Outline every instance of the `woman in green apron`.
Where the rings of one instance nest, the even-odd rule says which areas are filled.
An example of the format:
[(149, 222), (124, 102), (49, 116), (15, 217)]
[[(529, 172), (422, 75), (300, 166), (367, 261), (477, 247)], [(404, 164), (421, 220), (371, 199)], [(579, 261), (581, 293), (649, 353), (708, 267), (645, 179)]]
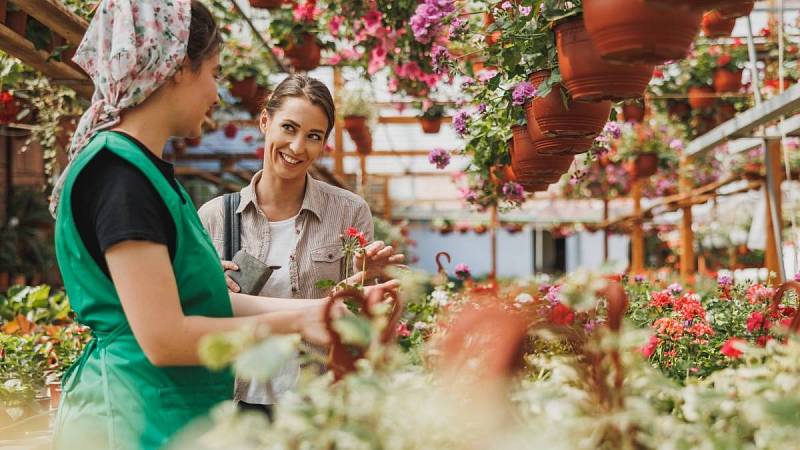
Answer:
[(301, 302), (228, 293), (217, 254), (199, 220), (194, 205), (175, 178), (171, 165), (160, 158), (169, 136), (198, 136), (205, 113), (217, 103), (220, 35), (209, 11), (197, 0), (102, 0), (74, 59), (91, 77), (96, 87), (91, 108), (83, 115), (70, 148), (70, 163), (55, 185), (51, 207), (56, 214), (56, 252), (65, 287), (80, 322), (92, 328), (94, 337), (77, 363), (64, 375), (62, 400), (55, 427), (55, 449), (155, 449), (163, 447), (182, 426), (206, 413), (214, 404), (232, 398), (233, 378), (229, 372), (214, 372), (200, 366), (196, 344), (205, 335), (263, 323), (276, 333), (299, 333), (309, 342), (325, 345), (329, 340), (321, 319), (324, 299)]

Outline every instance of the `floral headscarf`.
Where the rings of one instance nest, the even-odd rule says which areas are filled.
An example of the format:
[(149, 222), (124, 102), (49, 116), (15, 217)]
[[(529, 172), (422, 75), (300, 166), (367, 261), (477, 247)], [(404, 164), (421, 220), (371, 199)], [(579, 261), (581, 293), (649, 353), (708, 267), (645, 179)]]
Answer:
[[(120, 112), (141, 103), (175, 73), (185, 59), (191, 19), (191, 0), (102, 0), (73, 59), (91, 77), (95, 88), (91, 105), (81, 118), (73, 137), (68, 153), (71, 162), (97, 132), (116, 126), (120, 122)], [(50, 204), (51, 213), (55, 213), (68, 169), (69, 163), (56, 182)]]

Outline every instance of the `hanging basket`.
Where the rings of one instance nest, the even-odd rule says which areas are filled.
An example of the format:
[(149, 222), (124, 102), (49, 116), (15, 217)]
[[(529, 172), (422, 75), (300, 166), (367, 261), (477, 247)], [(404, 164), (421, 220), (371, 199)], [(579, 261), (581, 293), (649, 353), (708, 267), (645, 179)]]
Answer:
[(645, 113), (645, 109), (644, 105), (637, 103), (624, 103), (622, 106), (622, 116), (624, 121), (632, 123), (641, 123), (644, 119)]
[(441, 126), (441, 122), (442, 122), (441, 118), (435, 118), (419, 117), (419, 119), (422, 129), (425, 134), (435, 134), (439, 133)]
[(754, 8), (755, 0), (746, 0), (742, 1), (734, 2), (738, 4), (731, 6), (726, 6), (719, 8), (720, 14), (724, 17), (732, 17), (736, 18), (745, 16), (749, 16), (752, 12)]
[(672, 8), (662, 8), (642, 0), (585, 0), (583, 4), (585, 25), (590, 37), (604, 59), (617, 62), (632, 63), (660, 64), (670, 60), (681, 59), (685, 57), (700, 27), (702, 12), (698, 11)]
[(652, 176), (657, 172), (659, 159), (657, 154), (653, 153), (640, 153), (634, 161), (632, 175), (636, 178), (646, 178)]
[[(595, 138), (603, 128), (609, 117), (612, 105), (610, 101), (590, 102), (579, 102), (568, 100), (566, 106), (562, 94), (562, 85), (554, 84), (550, 93), (543, 97), (537, 97), (533, 99), (532, 106), (535, 118), (539, 128), (544, 136), (565, 136), (586, 138), (588, 137)], [(539, 71), (531, 75), (532, 84), (537, 87), (549, 77), (550, 71)]]
[(292, 43), (284, 49), (285, 55), (289, 60), (291, 64), (296, 70), (305, 71), (313, 70), (319, 67), (321, 58), (321, 50), (315, 36), (309, 32), (302, 35), (302, 44)]
[(254, 8), (269, 9), (271, 10), (280, 8), (284, 2), (284, 0), (249, 0), (250, 6)]
[(642, 97), (652, 76), (654, 67), (650, 64), (613, 64), (603, 60), (588, 35), (581, 17), (557, 24), (555, 28), (559, 66), (563, 82), (573, 100), (577, 101), (620, 100)]
[(730, 36), (734, 28), (736, 21), (736, 17), (726, 18), (717, 10), (713, 10), (705, 13), (703, 16), (701, 27), (702, 27), (703, 35), (708, 38), (718, 38)]
[(535, 118), (534, 109), (530, 101), (525, 107), (527, 122), (526, 130), (537, 152), (541, 154), (554, 155), (574, 155), (584, 153), (590, 149), (594, 141), (593, 137), (548, 136), (543, 134)]
[(692, 109), (707, 109), (714, 105), (715, 97), (715, 91), (711, 87), (705, 86), (693, 86), (688, 89), (688, 100), (689, 104)]
[(725, 69), (719, 68), (715, 70), (713, 78), (714, 91), (718, 93), (737, 92), (741, 89), (742, 83), (742, 76), (743, 72), (742, 70), (732, 71)]
[(367, 125), (367, 118), (363, 116), (344, 116), (344, 127), (354, 142), (365, 139), (365, 136), (370, 134)]
[(238, 98), (244, 103), (251, 101), (256, 94), (257, 86), (256, 77), (252, 76), (239, 80), (230, 80), (230, 94)]
[(533, 184), (538, 185), (556, 183), (571, 165), (575, 156), (571, 154), (563, 155), (545, 155), (537, 152), (533, 142), (528, 133), (526, 127), (520, 126), (512, 126), (513, 142), (511, 154), (511, 160), (513, 171), (517, 178), (527, 184)]

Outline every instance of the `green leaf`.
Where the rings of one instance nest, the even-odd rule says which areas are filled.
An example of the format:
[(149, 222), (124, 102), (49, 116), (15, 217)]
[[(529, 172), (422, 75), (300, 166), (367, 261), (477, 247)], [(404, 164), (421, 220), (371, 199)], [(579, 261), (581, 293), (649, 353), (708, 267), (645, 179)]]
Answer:
[(363, 347), (369, 346), (371, 339), (371, 323), (365, 318), (353, 315), (348, 315), (336, 320), (333, 324), (334, 330), (338, 332), (341, 338), (343, 343)]
[(234, 367), (237, 374), (247, 378), (254, 378), (261, 382), (265, 382), (271, 379), (278, 371), (292, 356), (296, 354), (300, 339), (300, 335), (281, 335), (270, 337), (240, 354), (235, 360)]
[(30, 292), (27, 297), (27, 303), (29, 308), (45, 308), (49, 306), (48, 300), (50, 289), (48, 285), (44, 285), (33, 288)]
[(335, 281), (328, 279), (322, 279), (324, 280), (320, 280), (315, 283), (315, 288), (322, 290), (327, 290), (332, 288), (337, 284)]

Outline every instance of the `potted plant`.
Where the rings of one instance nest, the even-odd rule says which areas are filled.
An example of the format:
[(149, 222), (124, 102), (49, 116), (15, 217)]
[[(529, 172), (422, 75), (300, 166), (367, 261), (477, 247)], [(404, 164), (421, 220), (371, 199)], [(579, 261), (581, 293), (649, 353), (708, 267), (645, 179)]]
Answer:
[(557, 71), (541, 70), (531, 74), (530, 82), (537, 90), (537, 95), (530, 104), (537, 124), (544, 136), (565, 136), (581, 138), (593, 138), (599, 134), (609, 117), (612, 105), (610, 101), (586, 102), (579, 102), (569, 99), (565, 100), (566, 93), (561, 84), (560, 75)]
[(421, 125), (424, 133), (429, 134), (435, 134), (439, 132), (441, 125), (442, 118), (445, 113), (445, 109), (443, 105), (430, 103), (426, 109), (423, 101), (423, 107), (422, 114), (418, 116)]
[(644, 100), (630, 100), (622, 103), (621, 107), (622, 117), (625, 122), (640, 123), (644, 120), (645, 113), (645, 109)]
[(742, 77), (744, 66), (749, 59), (746, 46), (737, 41), (731, 46), (724, 48), (717, 46), (712, 46), (708, 48), (708, 52), (713, 58), (715, 65), (713, 77), (713, 82), (714, 90), (719, 93), (730, 92), (737, 92), (741, 89), (742, 83)]
[(725, 17), (716, 9), (704, 13), (701, 25), (704, 36), (708, 38), (718, 38), (730, 36), (734, 28), (736, 21), (736, 17)]
[(563, 83), (572, 99), (577, 101), (620, 100), (643, 97), (642, 96), (652, 76), (654, 64), (644, 64), (610, 63), (603, 59), (590, 38), (585, 27), (581, 8), (577, 6), (566, 7), (561, 1), (557, 7), (548, 2), (544, 2), (547, 7), (543, 12), (555, 21), (554, 29), (558, 54), (558, 63)]
[(319, 39), (321, 28), (318, 22), (320, 13), (317, 9), (315, 0), (295, 4), (293, 9), (284, 8), (275, 11), (271, 14), (269, 28), (270, 35), (276, 41), (276, 45), (284, 50), (284, 55), (295, 69), (305, 71), (313, 70), (319, 66), (321, 57), (321, 49), (331, 45), (322, 43)]
[(605, 59), (618, 62), (657, 64), (685, 57), (688, 50), (699, 30), (702, 17), (702, 11), (674, 8), (663, 8), (648, 1), (638, 0), (582, 0), (585, 26), (595, 46)]
[(716, 58), (708, 51), (709, 47), (696, 47), (691, 56), (681, 66), (689, 75), (688, 79), (686, 83), (688, 95), (688, 102), (692, 109), (707, 109), (713, 106), (716, 97), (715, 92), (712, 86), (713, 75), (716, 68)]
[(356, 89), (345, 90), (343, 95), (337, 112), (343, 117), (344, 123), (344, 127), (356, 145), (357, 150), (361, 153), (366, 154), (370, 153), (372, 149), (372, 138), (368, 123), (373, 120), (376, 114), (375, 110), (374, 99), (362, 88), (354, 88)]
[(230, 94), (240, 99), (243, 104), (252, 101), (256, 94), (257, 84), (257, 78), (268, 72), (263, 62), (265, 60), (263, 55), (253, 49), (251, 45), (232, 40), (224, 46), (221, 55), (221, 60), (222, 74), (228, 81), (230, 85)]
[(633, 125), (628, 124), (624, 125), (621, 135), (616, 147), (616, 157), (618, 161), (627, 162), (630, 166), (631, 175), (635, 178), (645, 178), (654, 175), (660, 167), (667, 167), (672, 162), (677, 161), (678, 156), (675, 150), (670, 147), (674, 144), (673, 131), (665, 124), (652, 120), (641, 124)]

